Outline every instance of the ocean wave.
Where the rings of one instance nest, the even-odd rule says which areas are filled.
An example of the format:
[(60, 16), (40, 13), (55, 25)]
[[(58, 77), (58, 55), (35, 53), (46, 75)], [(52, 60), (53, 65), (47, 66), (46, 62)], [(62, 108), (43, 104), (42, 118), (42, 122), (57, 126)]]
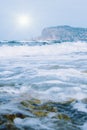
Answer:
[(67, 43), (57, 44), (49, 45), (39, 46), (41, 45), (35, 46), (30, 46), (26, 44), (17, 46), (15, 42), (14, 41), (14, 46), (10, 46), (9, 44), (6, 44), (2, 46), (0, 46), (0, 57), (8, 57), (23, 56), (48, 56), (46, 55), (50, 56), (48, 55), (53, 56), (62, 55), (66, 55), (72, 53), (70, 54), (75, 53), (76, 53), (76, 55), (85, 53), (86, 56), (87, 54), (87, 43), (83, 43), (79, 42), (75, 43)]
[(62, 129), (85, 130), (87, 127), (87, 43), (83, 42), (71, 43), (65, 43), (55, 44), (47, 45), (49, 44), (31, 46), (27, 44), (21, 44), (16, 41), (11, 41), (10, 43), (4, 44), (0, 46), (0, 120), (1, 122), (0, 129), (10, 129), (8, 128), (17, 129), (31, 129), (36, 130), (34, 129), (56, 130), (58, 127), (58, 130)]

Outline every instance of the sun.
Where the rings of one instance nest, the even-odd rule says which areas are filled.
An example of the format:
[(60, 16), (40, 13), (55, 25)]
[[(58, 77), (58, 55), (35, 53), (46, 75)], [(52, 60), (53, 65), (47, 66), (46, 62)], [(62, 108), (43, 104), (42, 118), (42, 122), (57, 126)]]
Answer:
[(31, 18), (27, 15), (21, 15), (17, 17), (17, 23), (19, 27), (27, 27), (31, 25)]

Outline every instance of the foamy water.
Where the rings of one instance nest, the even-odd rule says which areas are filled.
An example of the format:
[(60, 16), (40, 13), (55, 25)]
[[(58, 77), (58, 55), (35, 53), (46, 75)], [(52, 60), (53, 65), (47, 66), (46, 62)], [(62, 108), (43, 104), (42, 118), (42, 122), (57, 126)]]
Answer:
[[(31, 114), (27, 112), (26, 109), (22, 109), (18, 106), (22, 100), (28, 100), (32, 98), (38, 99), (39, 100), (43, 103), (49, 102), (59, 102), (63, 103), (72, 99), (75, 101), (72, 104), (72, 109), (77, 111), (77, 112), (79, 116), (79, 112), (83, 112), (83, 115), (87, 115), (87, 47), (87, 43), (84, 43), (78, 42), (76, 43), (65, 43), (49, 45), (35, 46), (21, 45), (17, 46), (17, 45), (12, 46), (8, 45), (9, 44), (0, 46), (0, 113), (12, 113), (19, 112), (26, 113), (26, 116), (27, 115)], [(20, 129), (27, 127), (28, 129), (31, 128), (37, 130), (58, 130), (62, 129), (62, 124), (64, 124), (64, 120), (59, 120), (59, 126), (55, 126), (56, 119), (52, 119), (51, 117), (52, 113), (50, 113), (49, 116), (41, 119), (37, 117), (38, 118), (32, 117), (33, 118), (27, 117), (23, 119), (19, 118), (18, 117), (14, 119), (14, 125)], [(86, 130), (87, 126), (86, 121), (87, 123), (87, 116), (86, 117), (82, 116), (80, 124), (76, 124), (77, 130)], [(74, 130), (75, 128), (71, 126), (71, 127), (67, 125), (66, 129)], [(69, 114), (73, 116), (73, 113)], [(84, 118), (84, 122), (83, 120), (82, 118)], [(65, 113), (67, 114), (66, 110)]]

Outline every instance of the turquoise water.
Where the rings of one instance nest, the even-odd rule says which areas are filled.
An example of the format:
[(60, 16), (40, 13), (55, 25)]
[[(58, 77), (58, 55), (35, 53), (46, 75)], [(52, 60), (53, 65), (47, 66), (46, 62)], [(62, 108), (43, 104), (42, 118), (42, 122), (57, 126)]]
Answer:
[(30, 46), (29, 44), (25, 44), (21, 42), (17, 42), (13, 45), (10, 43), (1, 44), (0, 49), (0, 130), (27, 130), (25, 129), (32, 130), (87, 130), (87, 43), (79, 43), (81, 42), (73, 43), (65, 43), (49, 45), (35, 45)]

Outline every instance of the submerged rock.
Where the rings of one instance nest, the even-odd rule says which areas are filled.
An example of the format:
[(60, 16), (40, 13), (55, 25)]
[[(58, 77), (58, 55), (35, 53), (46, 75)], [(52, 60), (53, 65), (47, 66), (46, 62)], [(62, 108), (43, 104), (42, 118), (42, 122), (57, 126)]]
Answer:
[(55, 106), (51, 103), (50, 102), (48, 103), (43, 104), (38, 107), (40, 111), (41, 110), (44, 110), (50, 112), (57, 112), (57, 110), (56, 106)]
[[(71, 99), (67, 101), (61, 102), (63, 103), (59, 102), (58, 103), (56, 102), (47, 102), (42, 104), (40, 100), (36, 99), (32, 99), (30, 100), (26, 100), (21, 102), (21, 104), (22, 106), (27, 108), (31, 113), (38, 117), (42, 116), (40, 117), (46, 116), (49, 114), (47, 113), (52, 113), (53, 112), (57, 114), (58, 112), (65, 111), (66, 110), (67, 112), (69, 108), (65, 106), (69, 106), (70, 108), (70, 104), (75, 101), (75, 99)], [(61, 115), (63, 119), (64, 116), (65, 115)], [(67, 117), (68, 119), (68, 116)]]
[[(30, 118), (30, 115), (35, 119), (39, 119), (43, 120), (43, 118), (48, 119), (54, 122), (51, 122), (55, 125), (57, 125), (60, 121), (61, 123), (65, 122), (69, 123), (74, 127), (72, 127), (73, 129), (70, 129), (70, 128), (70, 126), (68, 130), (75, 130), (75, 127), (74, 126), (80, 126), (84, 124), (87, 119), (87, 113), (76, 110), (78, 109), (73, 108), (73, 103), (76, 103), (76, 100), (74, 99), (69, 99), (68, 101), (60, 102), (54, 102), (50, 101), (43, 103), (39, 100), (37, 99), (28, 99), (30, 100), (25, 100), (21, 101), (19, 106), (22, 110), (26, 111), (27, 114), (30, 113), (28, 116), (24, 114), (22, 113), (18, 113), (4, 114), (0, 116), (0, 130), (8, 130), (13, 129), (11, 130), (16, 130), (16, 127), (14, 123), (15, 118), (26, 119), (28, 117)], [(86, 102), (86, 99), (82, 100)], [(57, 126), (62, 129), (62, 125), (61, 127)], [(68, 128), (68, 123), (67, 126), (66, 128)], [(54, 121), (55, 120), (55, 123)]]
[(0, 130), (18, 130), (18, 129), (14, 124), (14, 119), (18, 117), (22, 119), (23, 119), (27, 116), (25, 115), (24, 115), (21, 113), (13, 113), (11, 114), (6, 114), (0, 115)]
[(48, 112), (42, 111), (37, 110), (39, 111), (34, 111), (33, 114), (38, 117), (43, 117), (47, 116)]
[[(23, 119), (28, 116), (21, 114), (23, 113), (18, 113), (8, 114), (9, 113), (0, 115), (0, 126), (5, 124), (11, 124), (12, 125), (15, 118), (19, 117), (19, 118)], [(0, 127), (0, 128), (1, 128), (2, 127)]]
[(22, 101), (21, 103), (24, 107), (28, 107), (29, 109), (38, 110), (38, 109), (41, 110), (45, 110), (51, 112), (56, 112), (56, 109), (52, 102), (49, 102), (41, 104), (41, 102), (37, 100), (36, 101), (30, 100), (26, 101)]
[(0, 125), (0, 130), (21, 130), (14, 125), (15, 124), (8, 123), (4, 123), (6, 124)]
[(67, 121), (71, 121), (70, 117), (64, 114), (58, 114), (58, 119), (66, 120)]
[(77, 100), (72, 98), (66, 101), (60, 103), (62, 104), (69, 105)]
[(13, 122), (14, 119), (18, 117), (23, 119), (23, 118), (27, 117), (21, 113), (15, 113), (13, 114), (8, 114), (4, 115), (5, 118), (12, 122)]

